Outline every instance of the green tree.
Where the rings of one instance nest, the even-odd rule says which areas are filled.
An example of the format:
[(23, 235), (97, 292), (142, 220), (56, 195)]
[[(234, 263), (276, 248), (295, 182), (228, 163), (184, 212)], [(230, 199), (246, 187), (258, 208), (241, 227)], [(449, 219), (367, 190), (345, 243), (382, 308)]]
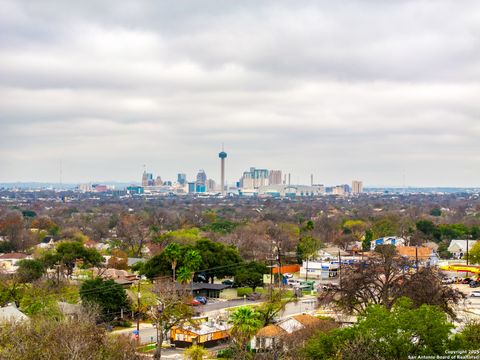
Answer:
[(312, 236), (308, 235), (301, 237), (298, 246), (297, 251), (299, 255), (302, 260), (306, 261), (306, 269), (305, 279), (308, 280), (308, 263), (311, 258), (317, 255), (318, 251), (320, 250), (322, 245), (320, 241)]
[(20, 302), (20, 309), (29, 316), (42, 316), (55, 319), (61, 319), (62, 315), (57, 303), (59, 296), (53, 292), (51, 288), (49, 288), (47, 284), (36, 284), (36, 285), (27, 287), (24, 292)]
[(186, 349), (183, 354), (184, 359), (189, 360), (201, 360), (208, 356), (209, 352), (204, 348), (202, 346), (194, 345), (189, 348)]
[(365, 232), (365, 236), (362, 242), (362, 250), (365, 251), (370, 251), (371, 247), (371, 241), (373, 241), (373, 234), (372, 230), (368, 229)]
[(195, 248), (202, 257), (202, 261), (201, 268), (210, 270), (205, 271), (206, 278), (213, 283), (215, 277), (220, 278), (227, 276), (233, 276), (235, 273), (236, 265), (241, 263), (242, 259), (239, 254), (237, 248), (220, 243), (212, 241), (208, 239), (200, 239), (195, 244)]
[(355, 238), (357, 241), (361, 241), (364, 237), (367, 225), (366, 224), (363, 220), (346, 220), (343, 225), (344, 233), (347, 234), (352, 234)]
[(373, 223), (371, 229), (373, 233), (374, 239), (376, 239), (387, 236), (392, 236), (397, 235), (399, 227), (398, 223), (395, 218), (389, 217), (381, 217), (383, 218), (376, 219)]
[(480, 264), (480, 241), (478, 241), (470, 248), (469, 253), (469, 262), (473, 264)]
[(471, 321), (464, 327), (462, 331), (456, 334), (452, 340), (451, 349), (462, 350), (478, 350), (480, 342), (480, 323), (477, 319), (477, 321)]
[(234, 279), (235, 283), (239, 286), (244, 286), (251, 287), (254, 293), (257, 287), (263, 286), (263, 275), (268, 272), (267, 268), (264, 264), (257, 262), (253, 261), (242, 267), (240, 267), (237, 271)]
[(438, 217), (442, 215), (442, 213), (441, 209), (437, 208), (433, 208), (430, 212), (430, 215), (433, 216)]
[(16, 275), (20, 282), (26, 283), (29, 282), (33, 282), (41, 278), (45, 273), (45, 268), (42, 262), (38, 260), (28, 259), (24, 259), (17, 262), (18, 270), (17, 268)]
[(283, 290), (278, 291), (273, 291), (272, 296), (270, 300), (261, 304), (256, 310), (259, 316), (262, 321), (263, 326), (266, 326), (272, 323), (274, 323), (277, 317), (285, 308), (287, 304), (293, 301), (291, 297), (289, 298), (285, 297), (286, 292)]
[(176, 275), (175, 272), (177, 265), (178, 260), (180, 259), (182, 254), (182, 250), (180, 245), (176, 243), (171, 243), (165, 248), (163, 252), (167, 260), (171, 263), (172, 275), (173, 281), (177, 280), (176, 279)]
[(87, 280), (80, 286), (80, 296), (84, 305), (96, 305), (99, 307), (104, 319), (111, 320), (116, 316), (120, 314), (121, 309), (128, 309), (130, 305), (125, 291), (122, 286), (116, 283), (112, 280), (104, 280), (98, 277), (91, 280)]
[(196, 271), (198, 271), (202, 263), (202, 259), (200, 253), (196, 250), (190, 250), (185, 254), (183, 263), (185, 264), (179, 269), (178, 277), (178, 281), (183, 284), (191, 282)]
[(433, 355), (443, 355), (449, 343), (449, 336), (453, 325), (449, 323), (446, 314), (434, 306), (424, 305), (418, 308), (414, 308), (410, 300), (406, 298), (400, 298), (395, 304), (391, 311), (380, 305), (370, 305), (356, 323), (352, 327), (335, 330), (329, 333), (318, 333), (305, 346), (306, 359), (364, 359), (368, 358), (392, 360), (401, 359), (406, 359), (410, 356)]
[(424, 234), (428, 236), (433, 236), (437, 229), (436, 225), (433, 222), (429, 220), (420, 220), (415, 223), (417, 230), (421, 231)]
[(51, 267), (58, 265), (62, 268), (65, 268), (67, 276), (71, 276), (77, 261), (81, 260), (84, 267), (99, 266), (103, 261), (103, 257), (97, 250), (85, 248), (81, 242), (71, 241), (66, 241), (58, 244), (55, 251), (52, 253), (45, 253), (40, 259), (46, 266)]
[(231, 332), (232, 339), (237, 346), (240, 351), (247, 354), (247, 346), (250, 340), (262, 326), (262, 322), (258, 313), (249, 307), (240, 307), (235, 310), (230, 316), (229, 320), (232, 325)]

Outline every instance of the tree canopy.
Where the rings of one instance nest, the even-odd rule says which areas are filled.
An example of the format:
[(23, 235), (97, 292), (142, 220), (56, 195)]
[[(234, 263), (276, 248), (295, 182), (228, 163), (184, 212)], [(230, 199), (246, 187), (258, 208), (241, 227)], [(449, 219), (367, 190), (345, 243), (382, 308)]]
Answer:
[(129, 309), (129, 302), (125, 291), (122, 286), (114, 282), (114, 280), (104, 280), (99, 277), (91, 280), (87, 280), (80, 286), (80, 296), (84, 305), (95, 305), (99, 307), (102, 314), (105, 319), (110, 320), (120, 315), (121, 309)]

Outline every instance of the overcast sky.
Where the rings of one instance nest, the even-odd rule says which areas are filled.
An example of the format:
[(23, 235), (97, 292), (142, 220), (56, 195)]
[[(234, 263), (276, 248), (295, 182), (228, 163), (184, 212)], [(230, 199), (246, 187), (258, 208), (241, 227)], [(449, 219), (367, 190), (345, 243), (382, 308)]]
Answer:
[(192, 178), (200, 168), (218, 182), (220, 168), (218, 153), (225, 142), (227, 180), (232, 183), (250, 166), (281, 170), (292, 173), (292, 182), (308, 183), (312, 172), (316, 182), (331, 185), (362, 179), (366, 185), (404, 185), (427, 186), (480, 186), (480, 1), (379, 1), (203, 1), (127, 1), (123, 0), (41, 1), (0, 0), (0, 181), (59, 181), (59, 162), (63, 164), (63, 182), (108, 181), (140, 181), (143, 166), (164, 179), (174, 179), (179, 171)]

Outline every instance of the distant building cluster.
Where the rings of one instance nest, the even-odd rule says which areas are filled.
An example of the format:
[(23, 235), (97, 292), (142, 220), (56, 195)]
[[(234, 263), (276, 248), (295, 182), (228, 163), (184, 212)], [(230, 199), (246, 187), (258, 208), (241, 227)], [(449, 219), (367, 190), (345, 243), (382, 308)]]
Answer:
[[(312, 197), (326, 195), (335, 195), (340, 196), (361, 194), (363, 190), (363, 181), (353, 180), (351, 187), (347, 184), (326, 187), (322, 184), (315, 184), (313, 174), (310, 175), (310, 184), (293, 184), (291, 174), (285, 174), (280, 170), (271, 170), (264, 168), (251, 167), (243, 173), (238, 182), (228, 185), (225, 180), (225, 166), (227, 154), (223, 149), (218, 155), (220, 162), (220, 184), (216, 183), (212, 178), (208, 178), (205, 170), (201, 169), (197, 172), (196, 177), (189, 181), (185, 173), (178, 173), (176, 181), (162, 180), (160, 175), (156, 176), (144, 169), (141, 180), (141, 185), (131, 185), (126, 187), (126, 192), (130, 195), (183, 195), (192, 194), (200, 196), (227, 196), (291, 197)], [(103, 184), (80, 184), (77, 189), (82, 192), (105, 192), (114, 189)]]

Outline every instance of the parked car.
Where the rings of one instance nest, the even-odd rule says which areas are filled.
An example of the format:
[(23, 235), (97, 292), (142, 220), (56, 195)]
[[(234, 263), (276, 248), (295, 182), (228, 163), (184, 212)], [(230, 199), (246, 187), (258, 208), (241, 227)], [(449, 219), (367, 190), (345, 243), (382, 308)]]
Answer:
[(301, 282), (300, 280), (292, 279), (288, 279), (288, 285), (293, 286), (291, 287), (296, 287), (300, 286)]
[(473, 297), (480, 297), (480, 291), (472, 291), (470, 296)]
[(233, 288), (235, 285), (234, 281), (230, 279), (226, 279), (221, 282), (223, 283), (221, 284), (226, 285)]
[(194, 297), (190, 303), (191, 306), (200, 306), (202, 303), (196, 299)]
[(203, 296), (197, 296), (193, 299), (197, 301), (198, 301), (202, 304), (204, 305), (207, 304), (207, 298)]
[(462, 284), (468, 284), (473, 280), (470, 278), (463, 278), (465, 279), (461, 279), (460, 282)]
[(208, 280), (205, 274), (201, 273), (199, 273), (194, 275), (194, 282), (203, 283), (208, 283)]
[(472, 288), (480, 287), (480, 281), (476, 281), (472, 280), (469, 285)]
[(443, 284), (452, 284), (454, 283), (454, 279), (450, 278), (443, 278), (442, 281)]

